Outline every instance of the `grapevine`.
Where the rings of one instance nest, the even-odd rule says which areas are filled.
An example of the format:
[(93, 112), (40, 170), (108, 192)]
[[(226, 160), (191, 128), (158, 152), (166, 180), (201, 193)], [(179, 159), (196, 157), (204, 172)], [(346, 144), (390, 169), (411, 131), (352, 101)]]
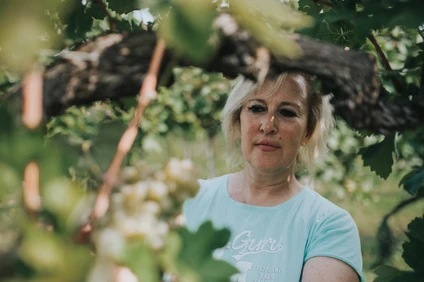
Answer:
[[(196, 171), (192, 162), (188, 160), (171, 159), (162, 170), (150, 171), (146, 165), (141, 165), (134, 167), (125, 167), (121, 170), (118, 182), (118, 187), (111, 197), (111, 207), (106, 217), (97, 228), (93, 235), (93, 239), (97, 254), (95, 264), (90, 281), (100, 281), (104, 273), (96, 269), (111, 269), (116, 268), (124, 255), (125, 250), (134, 242), (142, 242), (148, 247), (148, 252), (152, 252), (155, 257), (161, 257), (166, 252), (165, 239), (180, 226), (177, 217), (181, 212), (182, 205), (186, 199), (194, 196), (199, 188)], [(167, 264), (159, 260), (158, 265), (162, 272), (172, 272)]]

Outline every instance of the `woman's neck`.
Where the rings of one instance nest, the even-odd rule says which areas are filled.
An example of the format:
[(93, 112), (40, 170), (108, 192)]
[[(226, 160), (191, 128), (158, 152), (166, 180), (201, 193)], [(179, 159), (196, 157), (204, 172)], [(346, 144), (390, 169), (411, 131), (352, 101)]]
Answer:
[(235, 200), (243, 203), (258, 206), (272, 206), (277, 205), (288, 200), (301, 191), (302, 185), (298, 182), (294, 176), (294, 171), (287, 171), (283, 172), (271, 171), (266, 172), (250, 169), (247, 165), (243, 170), (237, 173), (233, 174), (230, 180), (228, 189), (231, 197)]

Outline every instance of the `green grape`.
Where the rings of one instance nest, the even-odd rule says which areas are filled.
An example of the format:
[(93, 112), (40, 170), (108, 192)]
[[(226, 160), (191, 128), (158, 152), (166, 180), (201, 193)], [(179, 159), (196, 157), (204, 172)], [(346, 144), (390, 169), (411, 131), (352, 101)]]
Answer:
[(148, 199), (159, 202), (162, 198), (165, 198), (168, 194), (168, 187), (162, 182), (153, 180), (149, 182), (148, 195)]
[(94, 240), (96, 247), (98, 255), (108, 257), (113, 259), (115, 258), (119, 258), (122, 254), (124, 250), (125, 246), (125, 240), (122, 235), (119, 231), (111, 228), (107, 228), (102, 230), (94, 235)]
[(166, 166), (164, 170), (168, 180), (175, 182), (177, 186), (177, 190), (186, 190), (191, 191), (190, 195), (194, 195), (197, 191), (199, 187), (196, 176), (196, 171), (193, 164), (190, 160), (184, 160), (180, 161), (176, 159), (171, 159)]
[(140, 235), (142, 238), (144, 234), (139, 232), (138, 222), (136, 219), (127, 217), (129, 218), (124, 218), (117, 222), (117, 227), (120, 232), (126, 237), (134, 237)]
[(139, 179), (140, 181), (140, 175), (139, 170), (135, 167), (128, 166), (121, 169), (119, 177), (122, 182), (129, 183), (133, 183), (138, 181)]
[(170, 198), (172, 197), (167, 197), (160, 200), (159, 204), (163, 213), (167, 214), (171, 213), (173, 209), (177, 209), (176, 208), (175, 202)]
[(114, 263), (109, 259), (104, 257), (99, 256), (96, 260), (87, 280), (87, 282), (96, 282), (101, 281), (108, 282), (112, 282), (115, 280), (113, 279), (115, 272), (114, 274), (115, 267)]
[(168, 234), (169, 230), (169, 226), (167, 222), (160, 220), (162, 221), (157, 222), (156, 229), (158, 235), (162, 237), (163, 237)]
[(157, 251), (163, 248), (164, 244), (164, 239), (160, 237), (154, 236), (150, 236), (152, 237), (148, 237), (147, 240), (148, 241), (150, 246), (153, 250)]
[(142, 211), (147, 214), (151, 214), (155, 216), (159, 216), (161, 211), (161, 207), (159, 203), (155, 201), (147, 201), (143, 203), (142, 202), (141, 207)]
[(153, 173), (148, 171), (146, 166), (127, 167), (122, 170), (120, 186), (112, 196), (109, 218), (104, 229), (97, 234), (95, 240), (99, 255), (112, 259), (118, 257), (126, 241), (136, 238), (146, 242), (152, 251), (159, 252), (163, 249), (165, 239), (171, 228), (176, 226), (176, 216), (180, 213), (183, 202), (197, 193), (199, 187), (193, 163), (189, 160), (183, 160), (171, 159), (164, 169)]

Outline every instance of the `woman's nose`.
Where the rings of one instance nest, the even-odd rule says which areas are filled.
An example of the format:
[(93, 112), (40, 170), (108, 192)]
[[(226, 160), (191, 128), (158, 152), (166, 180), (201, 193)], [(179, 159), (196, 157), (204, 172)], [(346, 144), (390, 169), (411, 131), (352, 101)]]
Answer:
[(264, 116), (261, 122), (260, 130), (264, 132), (265, 133), (276, 133), (277, 131), (277, 127), (275, 123), (275, 116), (273, 115), (268, 115)]

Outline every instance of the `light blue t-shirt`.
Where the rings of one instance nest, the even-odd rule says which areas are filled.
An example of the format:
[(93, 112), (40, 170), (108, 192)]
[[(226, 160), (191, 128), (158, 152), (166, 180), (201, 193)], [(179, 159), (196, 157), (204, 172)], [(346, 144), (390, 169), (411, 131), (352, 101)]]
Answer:
[(184, 213), (188, 229), (195, 231), (204, 221), (211, 220), (215, 228), (228, 227), (231, 231), (231, 238), (226, 246), (213, 252), (216, 259), (222, 259), (236, 266), (241, 273), (233, 277), (233, 281), (242, 282), (300, 282), (303, 266), (307, 260), (313, 257), (322, 256), (335, 258), (345, 262), (353, 268), (360, 276), (361, 282), (365, 282), (362, 272), (362, 261), (359, 234), (355, 223), (349, 213), (335, 205), (309, 188), (305, 187), (296, 195), (290, 199), (278, 205), (270, 207), (254, 206), (241, 203), (232, 199), (228, 193), (227, 186), (229, 174), (208, 180), (200, 180), (200, 190), (196, 197), (185, 202)]

